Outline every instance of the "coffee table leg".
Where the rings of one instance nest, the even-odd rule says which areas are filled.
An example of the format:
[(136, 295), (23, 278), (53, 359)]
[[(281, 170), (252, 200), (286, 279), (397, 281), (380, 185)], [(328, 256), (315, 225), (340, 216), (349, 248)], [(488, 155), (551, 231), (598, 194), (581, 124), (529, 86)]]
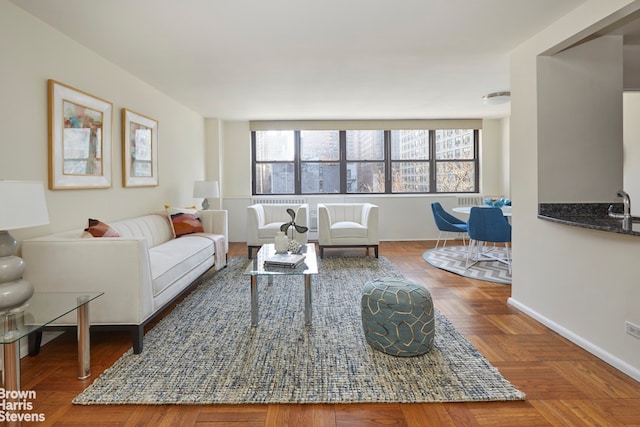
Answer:
[(77, 309), (77, 318), (78, 362), (78, 380), (84, 380), (91, 376), (90, 369), (90, 343), (88, 302), (83, 303), (83, 299), (79, 297), (78, 301), (79, 305)]
[[(19, 345), (19, 340), (3, 345), (3, 363), (4, 385), (4, 390), (13, 391), (20, 391), (20, 368)], [(9, 397), (2, 403), (7, 404), (19, 404), (19, 398)], [(5, 425), (12, 427), (14, 426), (21, 427), (21, 421), (9, 421), (7, 420)], [(10, 340), (16, 338), (11, 336), (12, 332), (10, 331), (5, 335), (5, 339)]]
[(311, 326), (312, 322), (312, 300), (311, 279), (311, 275), (306, 274), (305, 277), (305, 326)]
[(4, 385), (5, 390), (17, 391), (20, 390), (20, 360), (18, 346), (19, 341), (14, 341), (14, 342), (3, 345), (3, 363)]
[(251, 277), (251, 327), (257, 327), (258, 323), (258, 306), (257, 283), (257, 276), (253, 275)]

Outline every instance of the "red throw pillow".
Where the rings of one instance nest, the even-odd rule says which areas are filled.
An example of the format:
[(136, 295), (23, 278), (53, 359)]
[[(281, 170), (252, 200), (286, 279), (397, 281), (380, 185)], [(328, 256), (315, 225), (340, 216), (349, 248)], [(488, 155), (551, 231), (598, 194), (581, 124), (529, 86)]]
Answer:
[(203, 227), (202, 223), (198, 214), (181, 213), (171, 214), (171, 219), (176, 237), (194, 233), (203, 232)]
[(84, 230), (88, 232), (94, 237), (120, 237), (119, 233), (109, 225), (102, 222), (96, 219), (88, 218), (88, 227)]

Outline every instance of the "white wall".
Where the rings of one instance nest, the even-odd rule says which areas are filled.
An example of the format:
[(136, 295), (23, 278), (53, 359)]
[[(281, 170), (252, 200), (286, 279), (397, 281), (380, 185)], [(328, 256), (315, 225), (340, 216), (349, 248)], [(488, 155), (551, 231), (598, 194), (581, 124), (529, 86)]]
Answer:
[(623, 113), (624, 163), (623, 188), (630, 196), (632, 201), (631, 208), (633, 216), (640, 216), (640, 92), (625, 92), (623, 96)]
[[(41, 180), (47, 185), (48, 174), (47, 99), (47, 79), (53, 79), (113, 103), (112, 152), (113, 164), (111, 189), (58, 190), (46, 192), (51, 224), (33, 229), (17, 230), (11, 233), (19, 240), (52, 232), (84, 227), (88, 217), (97, 217), (106, 221), (119, 219), (162, 209), (165, 203), (178, 205), (195, 203), (192, 197), (193, 180), (205, 178), (204, 123), (203, 118), (145, 83), (55, 30), (5, 0), (0, 0), (0, 91), (2, 98), (0, 105), (0, 152), (0, 179)], [(127, 188), (122, 187), (121, 112), (122, 107), (156, 119), (159, 123), (159, 187)], [(118, 32), (114, 27), (114, 38)]]
[(509, 118), (501, 119), (483, 120), (481, 151), (481, 177), (482, 181), (481, 186), (481, 193), (489, 195), (509, 195), (508, 176), (509, 178), (508, 157), (509, 153), (508, 126)]
[[(511, 303), (630, 375), (640, 380), (640, 340), (625, 334), (624, 325), (625, 319), (640, 324), (640, 290), (635, 264), (640, 257), (640, 239), (635, 237), (576, 228), (548, 222), (537, 218), (538, 198), (538, 147), (540, 143), (538, 116), (539, 103), (537, 92), (537, 56), (560, 44), (568, 45), (640, 7), (640, 1), (611, 0), (606, 2), (590, 0), (514, 50), (511, 56), (512, 103), (511, 108), (511, 191), (513, 204), (513, 278)], [(586, 114), (590, 114), (589, 105), (575, 105)], [(631, 4), (629, 9), (617, 14), (618, 9)], [(608, 171), (593, 172), (603, 174)]]
[[(420, 240), (437, 239), (438, 232), (433, 221), (430, 205), (431, 201), (440, 201), (445, 209), (449, 210), (457, 205), (457, 197), (453, 195), (428, 196), (418, 195), (381, 195), (359, 196), (332, 195), (330, 196), (309, 196), (310, 209), (314, 209), (318, 202), (368, 201), (380, 206), (379, 219), (381, 240)], [(246, 242), (246, 208), (251, 202), (251, 153), (250, 124), (246, 122), (223, 122), (224, 148), (223, 162), (225, 170), (223, 208), (229, 210), (229, 239), (233, 242)], [(508, 127), (508, 119), (482, 120), (481, 179), (482, 194), (493, 195), (509, 194), (503, 185), (509, 180), (505, 176), (504, 165), (507, 161), (505, 156), (508, 151), (508, 134), (504, 132)], [(356, 125), (375, 126), (370, 120)], [(316, 122), (315, 126), (323, 125)]]
[(624, 90), (640, 90), (640, 45), (635, 44), (633, 45), (624, 45)]
[(539, 57), (537, 74), (539, 106), (538, 110), (539, 202), (606, 202), (615, 200), (617, 191), (622, 188), (623, 162), (622, 144), (623, 42), (622, 36), (607, 36), (594, 39), (553, 55)]

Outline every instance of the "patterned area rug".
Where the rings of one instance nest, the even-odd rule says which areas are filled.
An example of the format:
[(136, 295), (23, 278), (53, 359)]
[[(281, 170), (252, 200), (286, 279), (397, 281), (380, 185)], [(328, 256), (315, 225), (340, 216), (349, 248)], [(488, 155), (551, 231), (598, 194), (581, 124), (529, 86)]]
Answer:
[(402, 277), (386, 258), (362, 257), (340, 258), (326, 257), (319, 261), (320, 274), (313, 277), (313, 326), (309, 329), (304, 326), (304, 281), (301, 277), (287, 276), (277, 277), (272, 285), (259, 279), (259, 300), (260, 318), (258, 328), (250, 329), (249, 278), (242, 275), (248, 259), (230, 258), (229, 267), (216, 273), (195, 290), (144, 337), (144, 351), (135, 356), (130, 349), (72, 402), (76, 404), (206, 404), (309, 403), (487, 401), (523, 400), (525, 396), (505, 379), (440, 313), (436, 313), (436, 337), (434, 348), (425, 355), (407, 358), (389, 356), (373, 349), (366, 343), (361, 322), (360, 303), (362, 284), (375, 277)]
[[(479, 262), (466, 269), (467, 247), (461, 246), (447, 246), (428, 250), (423, 254), (423, 258), (430, 264), (438, 268), (466, 277), (503, 284), (511, 284), (511, 277), (507, 265), (501, 262), (493, 260)], [(502, 249), (494, 251), (494, 255), (505, 255)]]

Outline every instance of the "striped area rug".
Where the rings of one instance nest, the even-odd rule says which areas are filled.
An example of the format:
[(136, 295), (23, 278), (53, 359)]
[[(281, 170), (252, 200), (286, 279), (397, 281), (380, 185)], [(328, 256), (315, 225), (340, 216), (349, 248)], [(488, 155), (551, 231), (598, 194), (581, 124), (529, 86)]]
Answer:
[[(493, 260), (479, 262), (466, 269), (467, 247), (463, 246), (446, 246), (428, 250), (423, 254), (423, 258), (430, 264), (436, 267), (462, 276), (480, 280), (503, 284), (511, 284), (511, 277), (507, 265), (501, 262)], [(494, 250), (494, 255), (504, 254), (504, 248)]]
[(137, 356), (130, 350), (102, 374), (83, 392), (72, 401), (76, 404), (219, 404), (405, 402), (442, 402), (523, 400), (526, 396), (506, 380), (451, 323), (448, 319), (436, 310), (434, 348), (424, 355), (412, 357), (394, 357), (375, 350), (366, 343), (362, 326), (360, 303), (364, 283), (379, 277), (403, 277), (385, 257), (325, 257), (319, 261), (319, 274), (313, 277), (313, 326), (304, 327), (304, 281), (302, 277), (282, 275), (269, 284), (266, 279), (258, 281), (260, 318), (257, 328), (250, 328), (250, 279), (242, 274), (249, 261), (241, 258), (229, 258), (228, 267), (213, 274), (144, 336), (144, 351)]

